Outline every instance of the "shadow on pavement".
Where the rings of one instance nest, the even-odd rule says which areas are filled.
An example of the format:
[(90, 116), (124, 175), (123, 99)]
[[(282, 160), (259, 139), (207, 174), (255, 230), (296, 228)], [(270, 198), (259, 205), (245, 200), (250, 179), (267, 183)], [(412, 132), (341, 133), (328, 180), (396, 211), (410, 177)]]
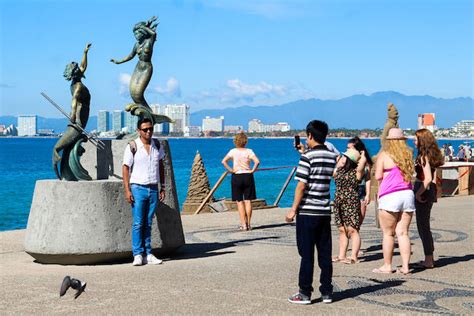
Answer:
[[(469, 255), (461, 256), (451, 256), (453, 257), (445, 256), (439, 256), (438, 260), (435, 261), (435, 267), (433, 268), (438, 268), (461, 262), (466, 262), (472, 260), (474, 260), (474, 254), (467, 254)], [(417, 267), (413, 267), (415, 271), (419, 271), (426, 270), (426, 268)]]
[(225, 251), (215, 252), (217, 251), (247, 243), (257, 241), (272, 239), (278, 239), (281, 237), (259, 237), (261, 238), (256, 238), (239, 240), (219, 243), (220, 242), (198, 243), (194, 243), (186, 244), (179, 248), (170, 260), (175, 260), (192, 259), (210, 257), (219, 255), (223, 255), (231, 253), (235, 253), (235, 251)]
[[(399, 286), (406, 282), (405, 280), (394, 280), (382, 281), (375, 279), (371, 279), (369, 280), (378, 284), (361, 287), (356, 288), (348, 289), (338, 292), (334, 292), (333, 297), (333, 301), (336, 302), (340, 300), (354, 298), (364, 294), (370, 293), (385, 289)], [(316, 301), (322, 301), (320, 299)]]
[(260, 230), (272, 228), (275, 228), (289, 226), (296, 226), (296, 224), (294, 223), (281, 223), (277, 224), (272, 224), (256, 226), (252, 226), (252, 230)]

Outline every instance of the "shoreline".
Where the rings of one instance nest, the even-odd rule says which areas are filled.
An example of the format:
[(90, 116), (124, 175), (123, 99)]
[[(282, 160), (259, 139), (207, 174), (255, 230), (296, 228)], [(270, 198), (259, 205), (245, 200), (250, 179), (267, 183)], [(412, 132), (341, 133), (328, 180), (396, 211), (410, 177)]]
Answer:
[[(167, 136), (159, 135), (153, 138), (168, 139), (233, 139), (233, 137), (231, 136), (200, 137), (198, 136), (189, 137), (179, 136)], [(0, 139), (59, 139), (61, 136), (0, 136)], [(247, 138), (254, 139), (293, 139), (293, 136), (250, 136)], [(435, 140), (443, 140), (441, 141), (449, 140), (474, 141), (474, 137), (440, 137)], [(349, 136), (339, 137), (331, 136), (326, 139), (350, 139), (353, 137)], [(359, 137), (362, 139), (366, 139), (370, 140), (375, 139), (380, 139), (380, 137)], [(98, 137), (98, 139), (105, 140), (113, 140), (116, 138), (105, 138)], [(407, 136), (408, 139), (413, 139), (415, 136)], [(300, 138), (304, 139), (307, 138), (303, 136)]]

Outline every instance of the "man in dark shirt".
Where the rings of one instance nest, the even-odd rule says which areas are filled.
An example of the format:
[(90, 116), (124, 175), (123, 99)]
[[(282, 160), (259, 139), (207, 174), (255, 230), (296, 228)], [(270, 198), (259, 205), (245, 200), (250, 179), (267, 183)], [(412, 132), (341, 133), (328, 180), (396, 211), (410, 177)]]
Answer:
[(332, 275), (333, 271), (331, 258), (332, 252), (330, 195), (330, 182), (335, 168), (337, 155), (328, 149), (324, 144), (328, 131), (328, 126), (325, 122), (314, 120), (307, 125), (306, 129), (308, 150), (301, 155), (295, 178), (298, 182), (292, 207), (286, 218), (286, 222), (291, 222), (296, 215), (296, 235), (298, 251), (301, 257), (299, 276), (299, 292), (288, 298), (289, 302), (299, 304), (310, 304), (311, 300), (314, 265), (314, 249), (316, 245), (318, 253), (318, 264), (321, 270), (320, 281), (320, 290), (323, 303), (332, 303)]

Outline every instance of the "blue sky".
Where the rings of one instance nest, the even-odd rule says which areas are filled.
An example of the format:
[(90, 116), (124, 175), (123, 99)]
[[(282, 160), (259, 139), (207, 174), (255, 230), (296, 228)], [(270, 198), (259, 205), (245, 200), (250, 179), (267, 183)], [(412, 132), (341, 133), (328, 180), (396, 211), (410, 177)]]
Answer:
[(473, 2), (468, 0), (406, 0), (336, 1), (271, 0), (209, 1), (205, 0), (137, 1), (0, 0), (0, 115), (36, 114), (49, 117), (61, 117), (40, 95), (42, 90), (66, 108), (70, 108), (69, 84), (62, 76), (66, 64), (72, 61), (80, 62), (85, 45), (90, 41), (89, 63), (84, 82), (92, 94), (91, 115), (95, 115), (99, 109), (122, 109), (129, 101), (127, 81), (135, 66), (137, 59), (121, 65), (109, 63), (110, 58), (121, 59), (130, 52), (135, 41), (132, 32), (133, 25), (156, 14), (160, 21), (153, 57), (154, 73), (146, 94), (149, 103), (188, 103), (193, 111), (247, 105), (272, 105), (305, 98), (337, 99), (359, 93), (368, 94), (378, 91), (393, 90), (410, 95), (430, 95), (447, 98), (473, 95)]

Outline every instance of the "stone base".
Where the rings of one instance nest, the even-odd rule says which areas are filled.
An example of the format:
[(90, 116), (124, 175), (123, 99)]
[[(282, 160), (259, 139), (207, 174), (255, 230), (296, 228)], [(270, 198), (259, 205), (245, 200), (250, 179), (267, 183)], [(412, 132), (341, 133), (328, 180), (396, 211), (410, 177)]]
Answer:
[[(193, 215), (196, 211), (200, 205), (202, 203), (185, 202), (182, 206), (181, 215)], [(200, 213), (211, 213), (211, 209), (209, 208), (208, 204), (205, 204), (205, 205), (201, 211)]]
[[(253, 210), (265, 207), (267, 205), (265, 199), (257, 199), (251, 201), (252, 207)], [(236, 202), (235, 202), (231, 200), (225, 200), (225, 204), (228, 210), (231, 211), (238, 211)]]
[[(26, 252), (42, 263), (71, 264), (93, 264), (126, 259), (132, 257), (131, 248), (131, 227), (132, 223), (131, 208), (124, 198), (122, 181), (118, 180), (78, 181), (41, 180), (36, 183), (24, 244)], [(171, 252), (185, 243), (181, 220), (179, 212), (165, 204), (161, 204), (156, 211), (156, 216), (152, 228), (152, 246), (154, 254), (161, 256)]]

